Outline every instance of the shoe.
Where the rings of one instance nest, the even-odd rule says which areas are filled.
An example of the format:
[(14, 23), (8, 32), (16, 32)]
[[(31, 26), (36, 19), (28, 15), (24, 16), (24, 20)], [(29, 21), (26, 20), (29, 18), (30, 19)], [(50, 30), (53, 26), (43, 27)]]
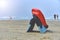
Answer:
[(45, 33), (47, 31), (47, 27), (46, 29), (43, 25), (42, 28), (39, 26), (39, 30), (41, 33)]
[(28, 29), (27, 32), (32, 32), (33, 31), (33, 27), (30, 25), (28, 25)]

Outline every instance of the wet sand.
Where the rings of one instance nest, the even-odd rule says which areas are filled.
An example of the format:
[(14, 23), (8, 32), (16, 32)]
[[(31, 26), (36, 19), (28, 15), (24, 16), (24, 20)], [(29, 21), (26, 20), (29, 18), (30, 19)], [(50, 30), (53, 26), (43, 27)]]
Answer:
[(60, 40), (60, 21), (51, 21), (47, 20), (47, 22), (49, 26), (49, 28), (48, 28), (46, 33), (40, 33), (37, 26), (35, 24), (34, 32), (27, 32), (29, 33), (26, 32), (28, 27), (29, 21), (27, 20), (0, 20), (0, 40)]

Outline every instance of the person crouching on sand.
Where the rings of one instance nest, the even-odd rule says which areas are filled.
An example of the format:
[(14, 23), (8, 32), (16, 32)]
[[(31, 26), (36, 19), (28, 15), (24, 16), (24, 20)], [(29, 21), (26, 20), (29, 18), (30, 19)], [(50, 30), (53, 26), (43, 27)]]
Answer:
[(33, 8), (32, 11), (33, 17), (30, 21), (29, 25), (30, 25), (27, 31), (28, 32), (32, 32), (35, 24), (36, 23), (38, 27), (40, 32), (42, 33), (46, 32), (46, 31), (48, 27), (48, 26), (42, 13), (39, 9)]

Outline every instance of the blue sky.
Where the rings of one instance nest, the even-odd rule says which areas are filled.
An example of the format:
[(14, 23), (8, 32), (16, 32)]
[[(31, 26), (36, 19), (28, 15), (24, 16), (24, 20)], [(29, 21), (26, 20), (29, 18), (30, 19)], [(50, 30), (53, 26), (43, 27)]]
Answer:
[[(33, 8), (37, 8), (41, 10), (44, 15), (46, 19), (53, 19), (53, 15), (56, 14), (58, 14), (60, 16), (60, 0), (1, 0), (0, 3), (0, 19), (8, 19), (10, 16), (14, 18), (15, 19), (19, 19), (17, 20), (24, 19), (31, 19), (32, 17), (31, 9)], [(60, 17), (59, 17), (59, 18), (60, 18)]]

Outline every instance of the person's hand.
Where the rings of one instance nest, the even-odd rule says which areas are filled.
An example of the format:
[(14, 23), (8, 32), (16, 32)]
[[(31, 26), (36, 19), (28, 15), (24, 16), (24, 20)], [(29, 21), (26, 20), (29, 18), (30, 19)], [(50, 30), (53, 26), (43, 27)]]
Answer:
[(47, 28), (48, 28), (48, 25), (44, 26)]

